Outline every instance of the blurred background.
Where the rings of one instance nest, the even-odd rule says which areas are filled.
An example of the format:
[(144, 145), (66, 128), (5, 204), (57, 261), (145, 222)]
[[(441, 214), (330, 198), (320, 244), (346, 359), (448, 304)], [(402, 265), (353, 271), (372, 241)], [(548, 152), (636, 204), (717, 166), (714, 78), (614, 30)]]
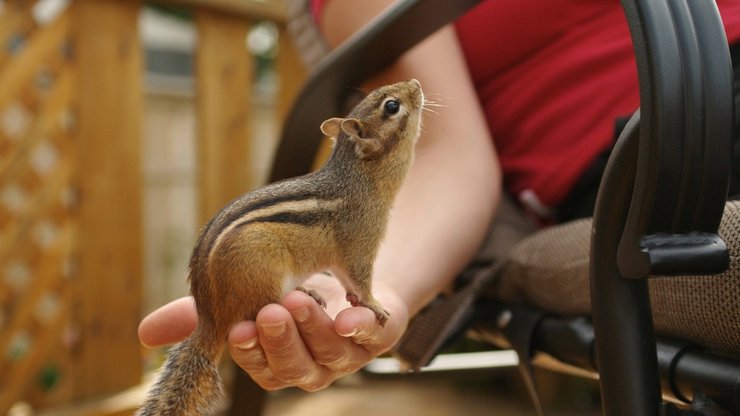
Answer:
[[(153, 370), (161, 364), (163, 352), (141, 348), (135, 330), (143, 315), (174, 298), (187, 294), (186, 265), (198, 229), (224, 202), (265, 182), (283, 118), (306, 75), (308, 64), (323, 52), (295, 35), (311, 22), (285, 20), (302, 1), (278, 0), (0, 0), (0, 415), (130, 415), (142, 399)], [(474, 416), (499, 408), (498, 414), (533, 414), (514, 367), (504, 369), (459, 371), (409, 376), (360, 374), (342, 380), (328, 390), (311, 395), (291, 390), (268, 395), (265, 414), (274, 415), (352, 414), (444, 415), (462, 411)], [(542, 374), (543, 397), (564, 413), (597, 414), (593, 383)]]

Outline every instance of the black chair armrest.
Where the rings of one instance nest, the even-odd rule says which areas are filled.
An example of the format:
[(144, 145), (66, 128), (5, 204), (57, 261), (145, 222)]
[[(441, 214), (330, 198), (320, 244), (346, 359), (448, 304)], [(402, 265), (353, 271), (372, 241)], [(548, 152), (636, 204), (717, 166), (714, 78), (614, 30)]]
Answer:
[(602, 180), (594, 216), (591, 252), (591, 300), (604, 412), (608, 415), (655, 415), (661, 406), (658, 367), (646, 275), (650, 273), (681, 274), (696, 272), (708, 274), (724, 271), (729, 263), (726, 247), (717, 234), (729, 182), (733, 115), (732, 76), (729, 51), (716, 4), (710, 0), (623, 0), (635, 47), (640, 85), (641, 111), (632, 119), (619, 139)]
[[(719, 273), (727, 268), (728, 262), (724, 245), (716, 236), (729, 186), (732, 150), (733, 104), (732, 69), (726, 37), (716, 4), (711, 0), (690, 1), (682, 0), (654, 1), (624, 0), (623, 4), (632, 33), (640, 81), (641, 114), (638, 162), (628, 216), (620, 243), (618, 257), (620, 271), (626, 277), (642, 277), (651, 272), (657, 274)], [(693, 253), (693, 262), (674, 262), (687, 255), (687, 251)], [(687, 269), (693, 263), (697, 269)]]

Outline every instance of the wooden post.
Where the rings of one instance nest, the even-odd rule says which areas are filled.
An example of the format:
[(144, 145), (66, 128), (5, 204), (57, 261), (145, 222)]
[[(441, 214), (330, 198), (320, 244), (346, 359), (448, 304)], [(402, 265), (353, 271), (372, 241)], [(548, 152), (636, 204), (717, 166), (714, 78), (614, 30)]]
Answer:
[(245, 41), (250, 24), (246, 19), (208, 10), (198, 10), (195, 15), (198, 32), (198, 44), (196, 60), (197, 93), (198, 154), (200, 204), (199, 209), (199, 223), (203, 224), (227, 202), (250, 189), (253, 185), (249, 167), (250, 144), (249, 139), (249, 109), (253, 69), (252, 59), (247, 50)]
[[(202, 225), (226, 203), (254, 186), (249, 167), (250, 153), (249, 126), (251, 85), (253, 75), (252, 58), (248, 52), (245, 43), (250, 24), (246, 19), (224, 14), (210, 10), (199, 10), (195, 16), (198, 30), (198, 45), (196, 61), (197, 87), (198, 129), (199, 190), (200, 194), (199, 219)], [(233, 396), (229, 414), (261, 414), (266, 394), (242, 371), (237, 370)]]
[(113, 393), (141, 382), (141, 362), (137, 331), (141, 311), (142, 233), (140, 158), (140, 123), (142, 107), (142, 54), (137, 27), (140, 4), (138, 0), (78, 0), (73, 3), (75, 20), (73, 27), (79, 91), (79, 97), (76, 181), (79, 185), (80, 206), (78, 239), (79, 261), (78, 304), (72, 309), (80, 325), (79, 361), (75, 369), (77, 396), (84, 397)]
[(280, 25), (278, 53), (276, 63), (277, 70), (280, 81), (280, 88), (277, 105), (277, 111), (279, 116), (279, 120), (283, 122), (307, 76), (307, 70), (304, 63), (301, 59), (294, 43), (284, 25)]

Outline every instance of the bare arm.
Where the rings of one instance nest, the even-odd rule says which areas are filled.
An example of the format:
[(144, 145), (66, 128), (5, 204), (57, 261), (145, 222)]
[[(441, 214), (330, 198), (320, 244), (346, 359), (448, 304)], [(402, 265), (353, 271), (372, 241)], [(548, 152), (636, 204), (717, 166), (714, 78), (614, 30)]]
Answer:
[[(478, 106), (478, 101), (452, 27), (446, 27), (402, 57), (392, 68), (370, 81), (371, 87), (411, 78), (419, 79), (428, 98), (445, 106), (432, 108), (438, 113), (426, 113), (421, 137), (417, 145), (417, 158), (396, 202), (387, 236), (376, 264), (376, 279), (386, 283), (397, 291), (407, 304), (412, 315), (432, 299), (469, 260), (479, 246), (497, 204), (501, 185), (499, 168), (486, 122)], [(322, 19), (323, 30), (332, 46), (337, 46), (386, 6), (388, 1), (357, 2), (352, 0), (333, 0), (328, 3)]]
[[(312, 299), (302, 293), (291, 293), (278, 305), (270, 305), (261, 311), (256, 320), (235, 325), (229, 337), (231, 356), (262, 386), (271, 390), (294, 385), (310, 391), (323, 388), (342, 375), (355, 371), (396, 343), (405, 330), (409, 317), (417, 312), (454, 278), (475, 253), (484, 236), (498, 201), (500, 189), (499, 167), (485, 121), (482, 115), (452, 28), (448, 27), (441, 30), (405, 55), (393, 66), (370, 82), (371, 86), (412, 78), (420, 79), (427, 96), (445, 106), (435, 109), (438, 114), (426, 113), (421, 136), (417, 145), (416, 160), (394, 206), (387, 236), (382, 245), (375, 267), (374, 290), (377, 298), (392, 315), (385, 329), (378, 326), (372, 313), (364, 308), (347, 308), (343, 290), (331, 279), (312, 279), (329, 303), (330, 316), (323, 312)], [(358, 2), (351, 0), (334, 0), (328, 4), (322, 20), (329, 41), (338, 44), (381, 10), (387, 2)], [(144, 343), (153, 345), (177, 340), (158, 338), (156, 328), (166, 326), (165, 316), (192, 314), (192, 303), (183, 300), (165, 307), (165, 312), (151, 315), (142, 322), (140, 336)]]

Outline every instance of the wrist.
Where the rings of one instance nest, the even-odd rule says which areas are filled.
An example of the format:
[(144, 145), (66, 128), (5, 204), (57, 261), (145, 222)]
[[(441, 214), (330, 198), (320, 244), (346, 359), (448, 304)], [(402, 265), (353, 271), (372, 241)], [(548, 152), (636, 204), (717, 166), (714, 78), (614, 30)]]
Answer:
[(376, 279), (373, 283), (373, 293), (376, 298), (389, 312), (391, 316), (389, 322), (392, 320), (397, 320), (399, 324), (402, 324), (402, 331), (404, 331), (410, 318), (408, 304), (398, 291), (392, 286), (381, 280)]

